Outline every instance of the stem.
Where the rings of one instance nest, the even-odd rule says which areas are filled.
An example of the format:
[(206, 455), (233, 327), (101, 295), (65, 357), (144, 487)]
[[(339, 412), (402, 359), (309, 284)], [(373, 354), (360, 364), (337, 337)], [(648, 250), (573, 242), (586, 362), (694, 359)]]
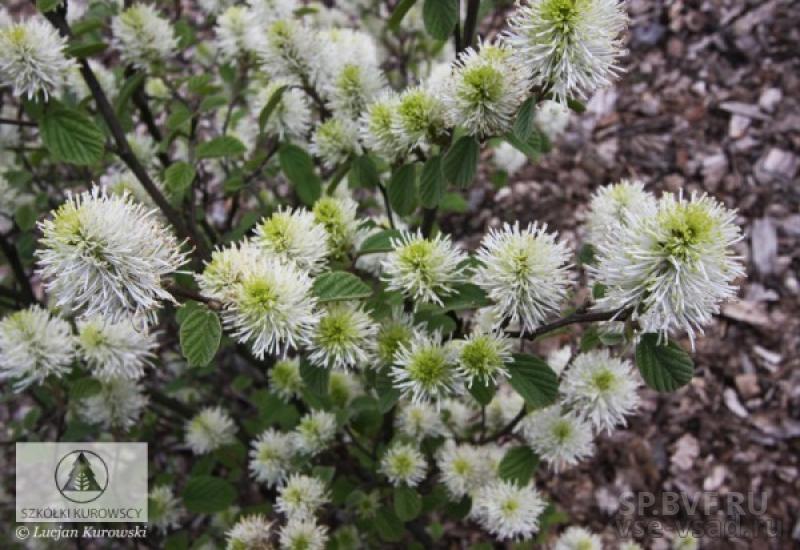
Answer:
[(527, 414), (525, 407), (523, 406), (519, 413), (505, 426), (499, 431), (489, 437), (480, 437), (477, 442), (479, 444), (483, 444), (496, 441), (505, 435), (511, 433), (516, 426)]
[(522, 337), (533, 340), (540, 336), (566, 326), (574, 324), (581, 324), (605, 321), (625, 321), (633, 311), (628, 308), (623, 308), (615, 310), (585, 313), (581, 312), (577, 312), (548, 324), (540, 326), (535, 330), (529, 333), (511, 332), (505, 333), (510, 337)]
[(465, 50), (473, 44), (478, 21), (478, 13), (480, 6), (480, 0), (467, 0), (467, 12), (465, 20), (463, 38), (461, 42), (462, 49)]
[(393, 211), (390, 204), (387, 190), (384, 184), (379, 183), (378, 185), (382, 196), (385, 208), (391, 229), (396, 229)]
[(25, 272), (24, 267), (21, 261), (15, 246), (9, 242), (5, 235), (0, 234), (0, 249), (6, 257), (10, 267), (20, 287), (23, 300), (28, 304), (32, 304), (36, 302), (35, 296), (29, 280)]
[(194, 417), (194, 412), (190, 407), (179, 401), (162, 393), (158, 390), (154, 388), (149, 388), (148, 391), (149, 395), (153, 402), (175, 412), (186, 419), (190, 419)]
[(434, 224), (436, 220), (438, 210), (438, 206), (430, 209), (424, 209), (423, 215), (423, 219), (421, 227), (422, 234), (426, 238), (430, 237), (433, 229)]
[(22, 120), (18, 120), (6, 118), (0, 118), (0, 124), (13, 125), (17, 126), (32, 127), (36, 127), (37, 125), (35, 122)]

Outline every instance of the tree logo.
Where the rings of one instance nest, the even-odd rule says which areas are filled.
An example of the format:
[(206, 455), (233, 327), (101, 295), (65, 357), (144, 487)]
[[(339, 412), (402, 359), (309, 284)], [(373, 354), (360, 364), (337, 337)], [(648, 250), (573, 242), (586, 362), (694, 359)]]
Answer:
[(56, 486), (60, 494), (69, 501), (77, 503), (87, 503), (98, 499), (106, 490), (108, 483), (108, 469), (104, 461), (97, 453), (87, 450), (75, 450), (63, 456), (57, 464), (54, 477)]

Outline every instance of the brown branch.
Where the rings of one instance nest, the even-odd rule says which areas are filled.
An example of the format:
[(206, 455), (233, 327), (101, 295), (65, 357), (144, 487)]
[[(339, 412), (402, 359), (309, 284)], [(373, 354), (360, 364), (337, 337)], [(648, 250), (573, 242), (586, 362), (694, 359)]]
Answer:
[(478, 21), (478, 14), (480, 6), (480, 0), (468, 0), (467, 11), (465, 21), (463, 38), (461, 42), (461, 48), (464, 50), (473, 45)]
[(23, 120), (19, 120), (7, 118), (0, 117), (0, 124), (13, 125), (17, 126), (32, 127), (36, 127), (37, 125), (35, 122)]
[(524, 333), (513, 331), (505, 332), (509, 337), (520, 337), (533, 340), (540, 336), (566, 326), (574, 324), (581, 324), (606, 321), (625, 321), (630, 315), (632, 311), (626, 308), (617, 310), (593, 312), (585, 313), (581, 311), (572, 314), (548, 324), (542, 325), (532, 332)]
[(31, 305), (37, 301), (33, 292), (31, 285), (17, 251), (15, 246), (7, 239), (5, 235), (0, 234), (0, 249), (6, 257), (9, 265), (20, 287), (22, 297), (24, 302)]

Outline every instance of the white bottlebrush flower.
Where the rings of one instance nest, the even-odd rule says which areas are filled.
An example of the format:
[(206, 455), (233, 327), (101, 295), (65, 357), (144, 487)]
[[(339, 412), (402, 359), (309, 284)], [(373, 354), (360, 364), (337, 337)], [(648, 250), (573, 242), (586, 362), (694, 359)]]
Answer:
[(589, 267), (596, 281), (605, 286), (605, 296), (597, 301), (597, 308), (607, 310), (632, 308), (632, 319), (638, 320), (643, 332), (658, 332), (665, 336), (673, 329), (686, 330), (693, 344), (694, 338), (719, 310), (720, 302), (734, 296), (736, 291), (733, 281), (744, 274), (740, 258), (735, 255), (732, 245), (741, 239), (741, 232), (735, 224), (735, 213), (706, 195), (692, 197), (688, 200), (668, 194), (661, 198), (655, 215), (629, 213), (628, 222), (616, 231), (616, 238), (598, 246), (596, 267)]
[(178, 43), (174, 30), (169, 20), (165, 18), (152, 6), (148, 4), (136, 3), (126, 9), (112, 19), (111, 27), (112, 31), (112, 46), (124, 61), (145, 70), (154, 65), (163, 63), (175, 54)]
[(179, 527), (184, 513), (179, 500), (175, 496), (171, 487), (167, 485), (158, 485), (152, 489), (148, 495), (148, 522), (153, 525), (160, 531), (164, 533)]
[(546, 232), (546, 225), (530, 224), (522, 230), (518, 222), (513, 225), (505, 224), (501, 230), (493, 229), (484, 237), (477, 255), (482, 264), (474, 276), (474, 282), (486, 291), (495, 304), (495, 308), (502, 319), (520, 323), (524, 332), (532, 332), (546, 319), (547, 315), (558, 310), (566, 295), (570, 285), (569, 266), (570, 251), (564, 243), (556, 241), (556, 234)]
[(645, 550), (642, 546), (635, 542), (631, 541), (626, 541), (621, 543), (619, 550)]
[(313, 214), (307, 210), (298, 208), (294, 210), (286, 209), (281, 209), (261, 221), (256, 228), (253, 242), (265, 251), (280, 258), (286, 262), (294, 262), (300, 269), (304, 269), (313, 275), (323, 270), (328, 256), (327, 235), (324, 226), (316, 222)]
[(554, 405), (549, 407), (532, 412), (525, 417), (515, 429), (516, 432), (521, 433), (526, 442), (548, 463), (554, 471), (558, 472), (574, 465), (580, 461), (591, 456), (594, 451), (592, 425), (572, 412), (562, 412), (560, 405)]
[(314, 310), (315, 301), (311, 293), (311, 279), (306, 272), (272, 258), (259, 258), (256, 262), (245, 266), (239, 283), (234, 287), (230, 305), (223, 311), (223, 321), (235, 339), (250, 346), (255, 356), (261, 360), (266, 354), (277, 355), (305, 343), (318, 317)]
[(272, 523), (265, 517), (259, 514), (241, 517), (226, 534), (226, 550), (272, 550)]
[[(368, 105), (374, 101), (386, 84), (383, 74), (377, 66), (359, 61), (344, 64), (339, 67), (337, 72), (329, 79), (323, 88), (325, 94), (328, 99), (327, 104), (329, 108), (337, 117), (347, 120), (358, 119)], [(339, 52), (335, 52), (337, 56)]]
[(478, 491), (474, 497), (472, 506), (471, 515), (482, 527), (495, 536), (498, 540), (515, 539), (530, 539), (539, 529), (539, 517), (545, 508), (545, 502), (540, 496), (536, 489), (531, 486), (519, 486), (509, 481), (494, 481)]
[(315, 203), (312, 210), (316, 221), (324, 227), (328, 235), (328, 245), (329, 253), (335, 258), (345, 257), (352, 247), (357, 238), (359, 229), (359, 220), (357, 216), (358, 204), (351, 198), (347, 196), (324, 196)]
[(358, 134), (356, 126), (347, 121), (337, 118), (331, 118), (318, 125), (312, 137), (310, 148), (312, 154), (322, 160), (325, 167), (332, 169), (347, 161), (350, 157), (359, 155), (363, 152), (358, 139)]
[(289, 518), (308, 519), (313, 517), (318, 509), (330, 500), (324, 483), (319, 478), (303, 475), (293, 474), (280, 489), (275, 504), (275, 509)]
[(493, 149), (493, 162), (496, 168), (503, 170), (510, 176), (514, 176), (517, 172), (529, 162), (528, 157), (505, 140)]
[(403, 443), (395, 443), (389, 448), (381, 459), (380, 470), (388, 479), (393, 486), (398, 486), (405, 485), (409, 487), (416, 487), (425, 477), (427, 469), (427, 462), (425, 458), (416, 448), (409, 444)]
[(230, 6), (218, 17), (215, 29), (217, 47), (223, 58), (230, 60), (245, 56), (248, 52), (249, 43), (247, 39), (247, 35), (251, 22), (251, 14), (248, 9), (242, 6)]
[(235, 0), (198, 0), (199, 6), (203, 12), (209, 15), (213, 15), (217, 14), (221, 12), (230, 6), (235, 3)]
[(436, 462), (440, 472), (440, 478), (452, 499), (458, 501), (466, 495), (470, 495), (485, 485), (491, 478), (490, 464), (485, 460), (485, 455), (480, 449), (468, 444), (457, 445), (453, 440), (448, 440), (437, 452)]
[(585, 529), (578, 527), (569, 527), (557, 540), (553, 547), (553, 550), (602, 550), (603, 547), (601, 538)]
[(274, 77), (288, 79), (295, 82), (313, 85), (316, 80), (316, 73), (313, 68), (315, 59), (319, 54), (319, 49), (321, 45), (315, 38), (314, 32), (300, 21), (288, 18), (271, 21), (264, 27), (258, 25), (251, 28), (251, 45), (256, 51), (265, 71)]
[(343, 371), (334, 371), (330, 373), (328, 387), (328, 394), (334, 406), (341, 408), (346, 408), (356, 398), (364, 394), (364, 388), (356, 374)]
[[(152, 199), (136, 176), (126, 167), (112, 165), (109, 169), (100, 179), (100, 183), (103, 189), (110, 195), (123, 196), (127, 193), (138, 202), (150, 208), (157, 207)], [(152, 180), (158, 185), (158, 180)]]
[(155, 334), (145, 329), (135, 327), (130, 320), (122, 320), (116, 323), (109, 322), (101, 317), (94, 317), (77, 322), (78, 334), (77, 340), (79, 355), (86, 361), (94, 376), (102, 379), (117, 377), (132, 379), (138, 379), (143, 376), (145, 367), (151, 365), (157, 343)]
[[(118, 91), (114, 72), (100, 62), (89, 58), (88, 62), (91, 69), (98, 81), (101, 88), (109, 99), (113, 101), (116, 96)], [(79, 101), (93, 96), (91, 91), (87, 85), (78, 66), (73, 66), (70, 70), (67, 77), (67, 84), (69, 88)]]
[(199, 455), (209, 453), (223, 446), (231, 444), (235, 441), (236, 426), (229, 413), (220, 407), (207, 407), (202, 410), (186, 423), (186, 443), (194, 454)]
[(626, 425), (625, 417), (635, 411), (639, 403), (638, 389), (639, 384), (634, 375), (631, 363), (611, 356), (607, 349), (579, 354), (572, 362), (560, 386), (566, 404), (591, 421), (596, 430), (611, 433), (617, 425)]
[(512, 361), (511, 350), (511, 341), (503, 336), (491, 333), (473, 333), (464, 340), (453, 342), (456, 352), (456, 362), (460, 373), (470, 388), (475, 380), (480, 384), (494, 383), (508, 377), (508, 371), (505, 365)]
[(568, 106), (560, 102), (549, 100), (544, 100), (536, 106), (534, 113), (534, 122), (538, 129), (540, 130), (552, 141), (560, 137), (568, 125), (571, 112)]
[(617, 0), (527, 0), (510, 18), (510, 30), (505, 38), (514, 49), (520, 63), (528, 68), (535, 85), (550, 92), (561, 103), (574, 96), (585, 97), (597, 89), (609, 85), (622, 70), (619, 66), (619, 58), (625, 53), (621, 36), (627, 25), (624, 2)]
[(462, 383), (455, 362), (455, 357), (449, 346), (442, 345), (440, 333), (429, 335), (417, 331), (410, 344), (401, 346), (395, 356), (395, 365), (391, 370), (394, 386), (415, 403), (423, 403), (434, 402), (438, 407), (439, 400), (451, 394), (463, 391)]
[(645, 190), (642, 182), (637, 180), (622, 180), (618, 183), (601, 187), (593, 194), (586, 223), (588, 230), (589, 241), (596, 246), (619, 238), (619, 227), (626, 225), (632, 213), (638, 216), (652, 216), (657, 208), (657, 202), (654, 196)]
[(438, 234), (434, 239), (425, 239), (420, 232), (414, 233), (405, 231), (397, 238), (392, 238), (391, 243), (393, 250), (382, 263), (384, 278), (389, 290), (400, 291), (405, 296), (412, 299), (418, 304), (434, 303), (442, 306), (442, 298), (453, 294), (455, 290), (453, 285), (466, 280), (466, 269), (461, 264), (467, 260), (466, 254), (454, 246), (448, 235)]
[(151, 135), (141, 128), (129, 133), (125, 136), (133, 153), (146, 169), (151, 170), (157, 166), (158, 155), (159, 147)]
[(699, 546), (699, 541), (697, 536), (692, 532), (687, 532), (683, 533), (677, 533), (673, 538), (671, 546), (672, 550), (698, 550)]
[(414, 440), (421, 440), (426, 437), (434, 437), (446, 434), (446, 428), (442, 421), (438, 411), (433, 407), (426, 403), (421, 403), (403, 402), (397, 409), (394, 422), (399, 433)]
[[(277, 137), (282, 140), (286, 139), (297, 140), (304, 140), (311, 128), (312, 112), (306, 94), (295, 87), (287, 87), (283, 92), (274, 109), (267, 120), (264, 129), (265, 135)], [(290, 81), (283, 79), (277, 79), (272, 81), (257, 92), (252, 103), (252, 115), (257, 119), (276, 91), (283, 87), (290, 86)]]
[(292, 434), (283, 433), (271, 428), (266, 430), (253, 442), (249, 455), (249, 469), (252, 478), (259, 482), (265, 483), (267, 487), (275, 487), (285, 479), (291, 469), (291, 461), (294, 451)]
[(505, 386), (500, 388), (490, 402), (486, 407), (486, 423), (489, 428), (493, 430), (497, 430), (501, 429), (507, 425), (518, 415), (525, 405), (524, 399), (516, 392)]
[(394, 136), (401, 148), (406, 150), (418, 147), (426, 148), (439, 136), (443, 134), (447, 126), (445, 115), (446, 109), (440, 98), (430, 90), (422, 87), (416, 87), (407, 90), (402, 93), (392, 111), (392, 129)]
[(284, 550), (324, 550), (328, 540), (327, 528), (323, 525), (319, 525), (314, 518), (290, 518), (286, 525), (281, 528), (279, 536), (280, 548)]
[(181, 251), (177, 240), (157, 216), (155, 210), (147, 210), (142, 204), (136, 204), (127, 196), (119, 197), (111, 196), (95, 187), (91, 190), (70, 198), (56, 210), (52, 218), (41, 223), (42, 237), (37, 255), (46, 290), (55, 298), (57, 306), (71, 312), (79, 312), (88, 317), (99, 314), (113, 322), (128, 316), (143, 317), (148, 321), (153, 322), (162, 301), (175, 301), (162, 286), (162, 277), (174, 272), (186, 261), (186, 254)]
[(546, 358), (546, 362), (557, 375), (560, 375), (568, 364), (572, 356), (572, 351), (571, 346), (567, 345), (560, 348), (556, 348), (549, 352)]
[(20, 391), (32, 384), (41, 384), (50, 374), (59, 377), (67, 373), (75, 356), (75, 341), (69, 324), (60, 318), (51, 316), (49, 312), (38, 306), (33, 306), (27, 309), (11, 313), (0, 321), (0, 379), (11, 379), (15, 381), (14, 386), (15, 390)]
[(360, 120), (360, 135), (365, 148), (386, 159), (393, 160), (405, 154), (405, 149), (396, 135), (394, 128), (395, 112), (399, 104), (399, 97), (394, 92), (386, 92), (369, 105)]
[(65, 84), (74, 63), (65, 56), (65, 51), (67, 40), (59, 35), (58, 31), (42, 18), (37, 16), (0, 28), (0, 85), (11, 87), (13, 96), (31, 99), (41, 92), (46, 99)]
[(321, 309), (319, 320), (310, 336), (308, 345), (309, 361), (316, 366), (320, 367), (338, 369), (365, 368), (370, 364), (374, 350), (374, 344), (378, 329), (376, 324), (358, 303), (350, 302), (330, 304)]
[(386, 366), (392, 366), (395, 362), (395, 356), (400, 347), (410, 343), (414, 334), (414, 325), (412, 317), (406, 314), (399, 309), (395, 309), (392, 313), (392, 317), (382, 320), (376, 340), (377, 356), (381, 363)]
[(265, 255), (252, 241), (244, 240), (227, 247), (215, 250), (202, 273), (195, 276), (202, 295), (207, 298), (221, 301), (225, 303), (231, 302), (234, 298), (239, 284), (245, 275), (257, 269), (259, 263)]
[(295, 447), (299, 452), (313, 456), (326, 449), (333, 441), (335, 437), (337, 428), (336, 417), (331, 413), (321, 410), (313, 410), (302, 417), (293, 434)]
[(285, 402), (289, 402), (291, 399), (299, 397), (304, 386), (299, 370), (299, 358), (279, 359), (268, 372), (270, 390), (276, 394), (279, 398)]
[(101, 388), (99, 392), (82, 400), (78, 410), (81, 417), (88, 423), (99, 424), (106, 429), (113, 428), (129, 429), (137, 423), (148, 402), (143, 386), (132, 379), (124, 377), (106, 377), (100, 380)]
[(481, 137), (489, 135), (499, 135), (508, 131), (513, 123), (517, 109), (530, 93), (530, 81), (525, 69), (520, 66), (509, 47), (484, 43), (479, 51), (469, 48), (461, 54), (447, 85), (442, 87), (443, 100), (447, 110), (447, 121), (452, 126), (462, 125), (469, 134)]
[(291, 19), (295, 11), (301, 7), (297, 0), (246, 0), (251, 13), (253, 24), (263, 26), (271, 22), (282, 19)]
[(463, 399), (455, 397), (442, 400), (440, 406), (442, 412), (442, 416), (449, 430), (457, 437), (465, 437), (474, 426), (475, 421), (479, 416), (479, 411), (476, 407), (476, 401), (473, 399)]

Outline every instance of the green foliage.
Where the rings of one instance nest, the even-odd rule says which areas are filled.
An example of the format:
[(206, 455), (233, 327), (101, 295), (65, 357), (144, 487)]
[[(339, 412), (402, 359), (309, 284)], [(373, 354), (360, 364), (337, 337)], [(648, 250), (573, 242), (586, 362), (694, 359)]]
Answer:
[(357, 276), (347, 272), (341, 271), (323, 273), (314, 279), (312, 291), (320, 303), (326, 302), (343, 301), (367, 298), (372, 295), (372, 289)]
[(445, 156), (443, 164), (443, 171), (448, 180), (457, 185), (463, 188), (469, 186), (472, 182), (476, 174), (480, 150), (480, 145), (475, 137), (471, 136), (464, 136), (459, 139), (450, 149)]
[(209, 475), (196, 475), (189, 479), (183, 491), (182, 497), (184, 505), (188, 511), (196, 513), (211, 514), (223, 511), (236, 501), (237, 493), (235, 488), (229, 481)]
[(693, 375), (694, 366), (691, 357), (673, 341), (666, 343), (659, 343), (659, 335), (651, 333), (642, 335), (635, 352), (636, 363), (645, 381), (649, 387), (661, 392), (672, 392), (689, 383)]
[(247, 150), (244, 144), (236, 138), (231, 136), (219, 136), (208, 141), (201, 143), (197, 146), (196, 153), (198, 159), (206, 159), (226, 157), (235, 157), (243, 155)]
[(508, 450), (499, 464), (498, 471), (500, 478), (509, 481), (513, 481), (522, 486), (527, 485), (533, 477), (539, 462), (539, 458), (528, 446), (518, 446)]
[(180, 323), (180, 344), (182, 353), (191, 366), (202, 367), (208, 365), (213, 359), (220, 345), (222, 330), (221, 324), (216, 313), (204, 306), (196, 305), (191, 308)]
[(447, 40), (450, 36), (459, 20), (459, 0), (425, 0), (423, 6), (423, 19), (427, 32), (433, 37), (438, 40)]
[(288, 86), (281, 86), (277, 89), (276, 89), (262, 110), (259, 115), (259, 131), (263, 133), (265, 126), (269, 119), (269, 118), (279, 104), (285, 91), (288, 89)]
[(387, 27), (396, 31), (400, 24), (410, 9), (413, 7), (417, 0), (401, 0), (396, 6), (387, 24)]
[(100, 161), (103, 155), (105, 142), (103, 134), (87, 116), (81, 112), (51, 100), (44, 114), (39, 121), (39, 125), (42, 141), (50, 152), (54, 160), (79, 165), (91, 165)]
[(413, 520), (419, 515), (422, 509), (422, 502), (420, 496), (415, 489), (404, 485), (400, 485), (393, 490), (394, 509), (397, 516), (401, 521), (406, 522)]
[(436, 155), (429, 158), (424, 165), (422, 171), (420, 179), (420, 201), (425, 208), (434, 208), (438, 206), (444, 193), (446, 186), (442, 165), (443, 161), (441, 155)]
[(412, 163), (399, 167), (392, 175), (388, 188), (389, 203), (394, 211), (401, 216), (406, 216), (412, 214), (417, 205), (416, 172), (416, 165)]
[(279, 159), (281, 168), (290, 182), (294, 185), (297, 195), (305, 205), (311, 206), (321, 197), (322, 184), (314, 169), (313, 161), (306, 151), (296, 145), (284, 144), (279, 148)]
[(401, 234), (400, 230), (390, 229), (378, 232), (364, 240), (359, 251), (359, 255), (389, 252), (393, 250), (392, 239), (398, 238)]
[(545, 407), (555, 402), (558, 395), (558, 379), (555, 373), (544, 361), (537, 357), (527, 354), (514, 354), (513, 361), (509, 366), (510, 377), (509, 382), (514, 389), (523, 397), (528, 405), (535, 408)]
[(186, 193), (194, 180), (196, 173), (194, 167), (187, 163), (182, 161), (178, 161), (170, 165), (165, 172), (164, 181), (166, 190), (170, 196), (177, 202), (182, 201)]

